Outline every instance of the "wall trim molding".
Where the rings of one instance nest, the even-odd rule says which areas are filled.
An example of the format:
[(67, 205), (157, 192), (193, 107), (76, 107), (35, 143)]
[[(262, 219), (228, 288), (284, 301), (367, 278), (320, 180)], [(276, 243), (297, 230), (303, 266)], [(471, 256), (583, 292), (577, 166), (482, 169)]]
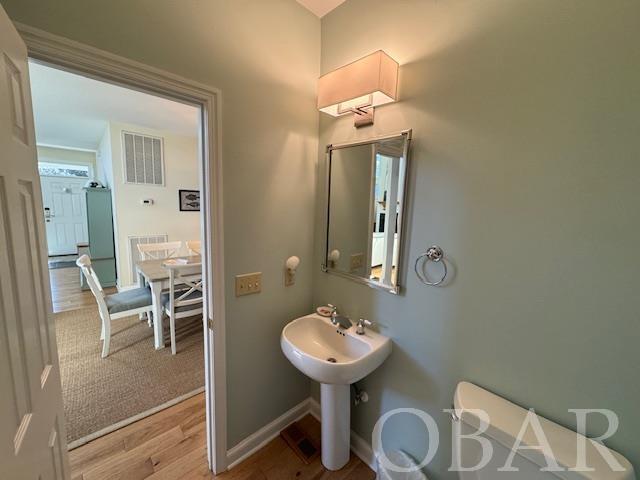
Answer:
[(314, 416), (320, 423), (321, 421), (321, 409), (319, 401), (318, 401), (312, 397), (309, 398), (310, 404), (310, 414)]
[[(255, 453), (280, 434), (280, 432), (293, 423), (299, 420), (306, 415), (311, 414), (320, 422), (322, 422), (322, 413), (320, 409), (320, 403), (311, 396), (297, 405), (243, 440), (232, 448), (227, 452), (228, 468), (231, 469)], [(375, 472), (377, 467), (376, 464), (376, 458), (368, 442), (351, 429), (351, 451)]]
[(251, 455), (259, 450), (272, 440), (278, 436), (282, 430), (292, 423), (300, 419), (310, 413), (310, 398), (304, 400), (271, 422), (247, 437), (229, 450), (227, 454), (228, 462), (228, 468), (230, 469), (236, 466)]
[[(352, 429), (350, 435), (351, 451), (375, 472), (377, 468), (375, 455), (370, 444), (360, 436)], [(317, 420), (321, 422), (321, 410), (319, 402), (310, 396), (309, 400), (310, 406), (310, 412)]]
[(203, 187), (201, 209), (201, 229), (204, 233), (203, 273), (208, 280), (203, 328), (205, 332), (205, 380), (208, 448), (207, 453), (209, 464), (215, 474), (221, 473), (227, 469), (227, 420), (225, 303), (224, 260), (222, 154), (221, 138), (222, 126), (221, 91), (216, 88), (134, 60), (17, 22), (13, 22), (26, 45), (30, 59), (73, 73), (196, 106), (201, 108), (200, 129), (200, 175)]
[(376, 473), (377, 465), (376, 457), (370, 444), (360, 436), (351, 429), (351, 448), (352, 452), (362, 460), (372, 470)]
[(76, 151), (79, 152), (92, 153), (96, 154), (98, 150), (78, 147), (68, 147), (54, 144), (42, 143), (40, 142), (35, 145), (38, 147), (48, 148), (60, 150)]
[[(287, 426), (309, 414), (313, 416), (321, 423), (321, 411), (319, 402), (311, 397), (309, 397), (254, 433), (250, 435), (230, 449), (227, 453), (228, 463), (228, 468), (231, 469), (262, 448), (268, 443), (279, 435)], [(368, 443), (351, 429), (351, 451), (375, 472), (376, 468), (376, 459), (372, 449)]]

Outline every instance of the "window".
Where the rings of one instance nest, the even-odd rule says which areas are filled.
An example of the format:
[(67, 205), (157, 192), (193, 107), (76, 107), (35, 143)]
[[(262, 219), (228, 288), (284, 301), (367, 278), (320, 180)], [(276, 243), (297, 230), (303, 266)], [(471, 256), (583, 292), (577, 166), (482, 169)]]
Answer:
[(123, 131), (124, 180), (127, 183), (151, 185), (164, 185), (164, 164), (162, 139), (160, 138)]
[(66, 164), (45, 162), (41, 162), (38, 164), (39, 176), (46, 176), (71, 177), (90, 178), (90, 167), (87, 165), (82, 165)]

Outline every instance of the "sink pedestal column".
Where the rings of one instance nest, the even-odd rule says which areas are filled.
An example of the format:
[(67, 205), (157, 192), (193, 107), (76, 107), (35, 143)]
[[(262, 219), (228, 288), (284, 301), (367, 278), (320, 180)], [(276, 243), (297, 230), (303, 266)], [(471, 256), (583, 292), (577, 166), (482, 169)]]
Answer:
[(350, 455), (350, 385), (343, 385), (321, 384), (321, 397), (322, 463), (328, 470), (339, 470), (348, 463)]

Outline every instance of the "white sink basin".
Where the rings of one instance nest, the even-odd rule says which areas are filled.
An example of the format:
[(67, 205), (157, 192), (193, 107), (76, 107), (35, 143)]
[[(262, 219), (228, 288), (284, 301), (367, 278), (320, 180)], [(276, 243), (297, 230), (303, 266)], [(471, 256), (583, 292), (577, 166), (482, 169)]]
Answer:
[(343, 330), (333, 325), (330, 319), (313, 314), (293, 320), (283, 330), (281, 336), (281, 347), (286, 357), (303, 373), (320, 383), (346, 385), (354, 383), (365, 377), (382, 364), (391, 352), (391, 339), (367, 329), (364, 335), (355, 334), (356, 326)]
[(330, 319), (313, 314), (294, 320), (284, 327), (281, 336), (281, 347), (285, 355), (295, 367), (311, 378), (321, 383), (322, 447), (322, 463), (328, 470), (339, 470), (348, 463), (350, 447), (350, 384), (357, 382), (381, 365), (391, 352), (391, 343), (390, 339), (367, 329), (363, 335), (356, 334), (356, 327), (341, 329), (331, 323)]

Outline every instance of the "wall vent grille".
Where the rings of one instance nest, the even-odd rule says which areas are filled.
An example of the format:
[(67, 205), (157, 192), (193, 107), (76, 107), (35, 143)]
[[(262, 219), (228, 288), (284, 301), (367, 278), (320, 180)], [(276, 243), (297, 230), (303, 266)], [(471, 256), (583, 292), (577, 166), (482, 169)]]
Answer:
[(149, 136), (123, 131), (124, 181), (128, 183), (150, 185), (164, 185), (164, 170), (163, 143), (162, 138)]
[(128, 239), (131, 280), (133, 284), (137, 284), (139, 281), (135, 265), (137, 261), (141, 260), (141, 257), (137, 247), (138, 244), (143, 244), (162, 243), (168, 241), (168, 234), (153, 234), (155, 235), (133, 236), (129, 236)]

